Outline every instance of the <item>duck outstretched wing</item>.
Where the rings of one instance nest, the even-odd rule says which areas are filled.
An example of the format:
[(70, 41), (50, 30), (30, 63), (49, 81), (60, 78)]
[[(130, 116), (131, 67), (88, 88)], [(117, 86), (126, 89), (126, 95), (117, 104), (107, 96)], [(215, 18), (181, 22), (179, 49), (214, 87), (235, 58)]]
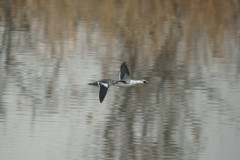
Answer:
[(98, 84), (100, 88), (99, 95), (99, 99), (100, 103), (102, 103), (107, 93), (109, 86), (109, 84), (108, 83), (98, 82), (100, 84)]
[(127, 83), (129, 83), (131, 79), (131, 76), (128, 68), (126, 62), (123, 62), (120, 68), (119, 80), (124, 81)]

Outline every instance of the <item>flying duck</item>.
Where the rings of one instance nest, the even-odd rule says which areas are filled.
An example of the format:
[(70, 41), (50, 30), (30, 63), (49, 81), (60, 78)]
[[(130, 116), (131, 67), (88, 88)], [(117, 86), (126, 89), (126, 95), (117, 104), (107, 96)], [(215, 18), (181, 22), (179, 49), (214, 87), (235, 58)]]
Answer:
[(127, 87), (132, 86), (136, 84), (145, 84), (149, 83), (145, 80), (133, 80), (131, 79), (131, 75), (127, 66), (126, 62), (123, 62), (120, 68), (119, 79), (118, 84), (117, 82), (116, 86), (125, 87)]
[(126, 62), (123, 62), (120, 68), (119, 79), (120, 80), (116, 81), (111, 79), (104, 79), (91, 83), (87, 83), (90, 85), (92, 85), (100, 87), (99, 94), (99, 99), (100, 103), (102, 103), (107, 93), (109, 87), (113, 85), (115, 85), (121, 87), (128, 87), (132, 86), (136, 84), (145, 84), (149, 83), (145, 80), (131, 80), (131, 76), (128, 68)]
[(103, 79), (92, 83), (87, 83), (90, 85), (98, 86), (100, 87), (99, 94), (99, 99), (100, 103), (102, 103), (107, 93), (108, 89), (111, 85), (114, 85), (118, 82), (111, 79)]

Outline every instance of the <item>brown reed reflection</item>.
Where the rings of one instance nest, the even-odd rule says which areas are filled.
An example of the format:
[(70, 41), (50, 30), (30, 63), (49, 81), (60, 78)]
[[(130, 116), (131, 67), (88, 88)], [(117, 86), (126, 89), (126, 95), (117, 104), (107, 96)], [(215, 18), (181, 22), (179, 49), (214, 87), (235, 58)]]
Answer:
[[(14, 26), (23, 27), (31, 26), (37, 24), (38, 31), (43, 30), (47, 41), (54, 45), (54, 41), (58, 39), (67, 38), (75, 39), (76, 30), (79, 23), (83, 22), (91, 33), (91, 28), (96, 25), (99, 25), (105, 35), (110, 39), (117, 36), (129, 48), (136, 47), (139, 52), (145, 48), (144, 54), (152, 54), (161, 49), (167, 39), (176, 34), (181, 35), (189, 42), (188, 45), (194, 42), (202, 30), (206, 31), (209, 38), (218, 40), (211, 42), (214, 48), (219, 48), (223, 39), (224, 33), (235, 35), (238, 26), (239, 12), (239, 6), (238, 1), (231, 0), (231, 1), (226, 0), (222, 1), (214, 0), (194, 1), (190, 0), (184, 1), (165, 1), (161, 0), (139, 1), (130, 0), (124, 1), (115, 1), (111, 0), (103, 1), (98, 1), (92, 0), (88, 1), (64, 0), (33, 1), (19, 0), (12, 0), (10, 1), (1, 1), (2, 5), (1, 11), (5, 17), (3, 15), (2, 20), (9, 16), (5, 14), (11, 14), (14, 21)], [(189, 57), (190, 53), (186, 52), (186, 56)], [(177, 24), (178, 28), (172, 29)], [(9, 12), (3, 12), (8, 8)]]

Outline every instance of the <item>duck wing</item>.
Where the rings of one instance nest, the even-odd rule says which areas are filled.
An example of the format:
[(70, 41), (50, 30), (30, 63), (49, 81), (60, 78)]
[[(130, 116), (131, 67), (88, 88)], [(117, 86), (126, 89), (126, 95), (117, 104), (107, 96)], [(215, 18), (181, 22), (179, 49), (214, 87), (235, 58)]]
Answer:
[(124, 81), (127, 83), (129, 83), (131, 79), (131, 76), (128, 68), (126, 62), (123, 62), (120, 68), (119, 80)]
[(102, 103), (107, 93), (109, 86), (109, 84), (107, 83), (102, 82), (98, 82), (98, 84), (100, 88), (99, 95), (99, 99), (100, 103)]

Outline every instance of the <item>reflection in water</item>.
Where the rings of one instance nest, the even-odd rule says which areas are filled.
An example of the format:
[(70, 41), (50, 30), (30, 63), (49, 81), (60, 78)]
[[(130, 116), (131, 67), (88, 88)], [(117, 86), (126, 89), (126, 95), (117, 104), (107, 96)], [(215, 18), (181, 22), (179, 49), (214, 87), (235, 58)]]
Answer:
[[(240, 156), (238, 149), (240, 145), (239, 133), (240, 111), (239, 105), (240, 87), (240, 74), (239, 27), (240, 22), (239, 1), (222, 1), (212, 0), (179, 2), (158, 0), (144, 1), (79, 1), (69, 0), (32, 2), (23, 0), (0, 1), (0, 125), (0, 159), (7, 159), (129, 159), (215, 159), (220, 160), (230, 159), (237, 160)], [(136, 86), (129, 88), (122, 88), (112, 87), (102, 105), (98, 103), (98, 88), (88, 86), (87, 83), (103, 78), (117, 79), (120, 65), (123, 61), (127, 61), (132, 74), (133, 78), (141, 77), (151, 83), (147, 86)]]

